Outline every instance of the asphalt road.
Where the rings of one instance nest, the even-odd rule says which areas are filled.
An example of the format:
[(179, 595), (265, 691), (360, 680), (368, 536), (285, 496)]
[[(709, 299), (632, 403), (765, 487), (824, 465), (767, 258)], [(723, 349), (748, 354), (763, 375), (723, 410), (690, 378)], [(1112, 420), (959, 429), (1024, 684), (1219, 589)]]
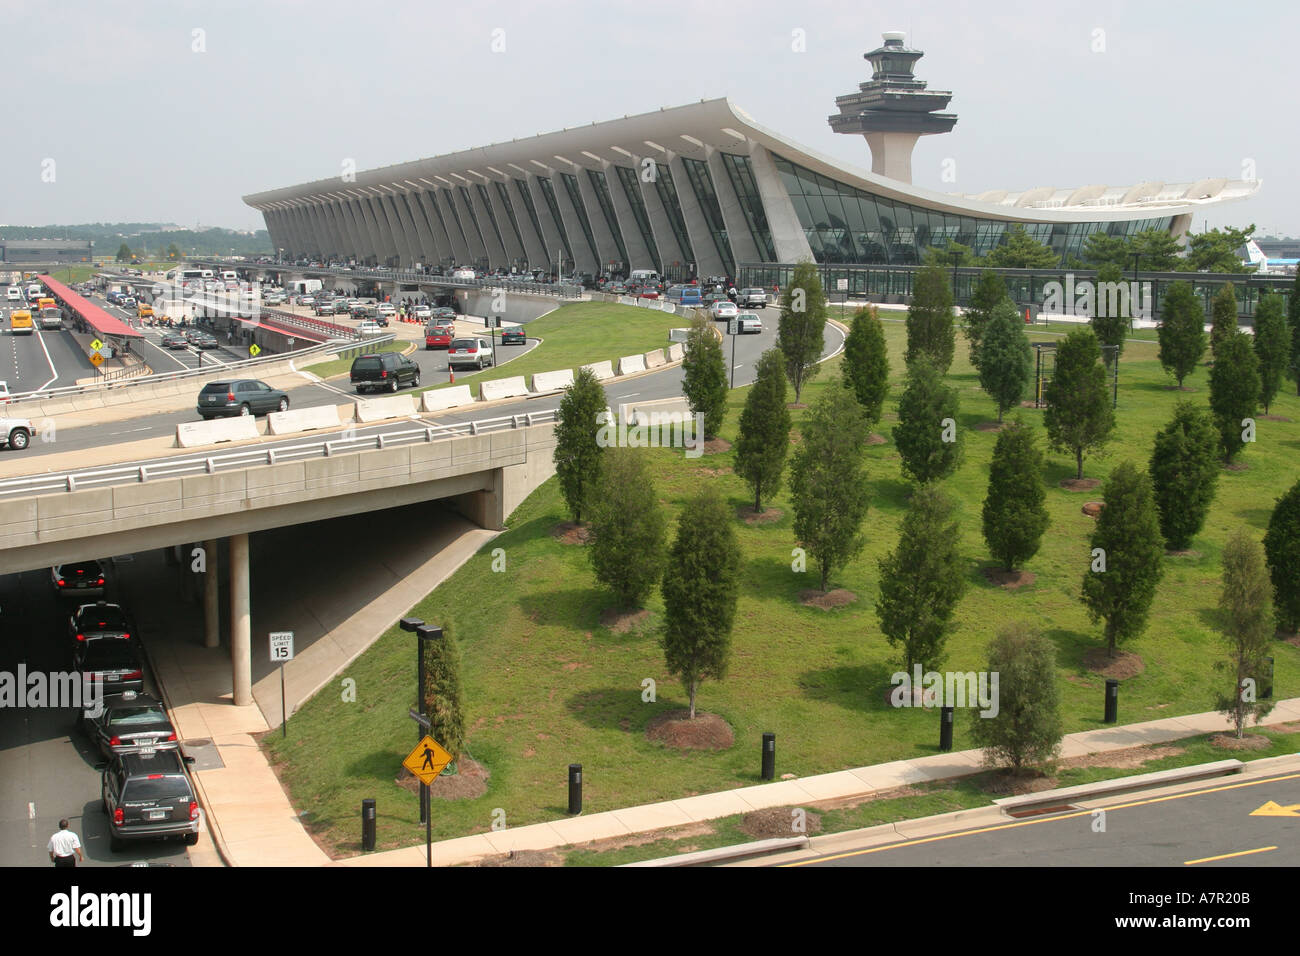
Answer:
[(0, 336), (0, 381), (6, 382), (10, 392), (30, 391), (42, 388), (75, 385), (76, 379), (86, 377), (94, 373), (94, 369), (68, 333), (61, 331), (36, 329), (31, 335), (13, 335), (9, 330), (9, 314), (17, 308), (28, 308), (25, 304), (5, 301), (0, 304), (0, 327), (4, 328)]
[[(1265, 778), (1239, 782), (1227, 777), (1192, 791), (1159, 797), (1134, 794), (1104, 809), (1105, 832), (1095, 830), (1095, 811), (1083, 810), (1023, 819), (886, 845), (843, 850), (792, 866), (938, 867), (1101, 866), (1112, 868), (1168, 867), (1300, 867), (1300, 773), (1282, 773)], [(1270, 802), (1294, 809), (1289, 815), (1251, 815)]]
[[(115, 866), (145, 860), (188, 866), (187, 847), (181, 842), (141, 842), (118, 854), (109, 849), (108, 821), (101, 804), (101, 770), (106, 762), (76, 725), (78, 713), (74, 708), (33, 708), (4, 706), (0, 708), (0, 866), (50, 866), (45, 845), (65, 816), (81, 840), (87, 866)], [(52, 591), (49, 568), (0, 577), (0, 671), (16, 676), (19, 662), (25, 662), (27, 671), (62, 672), (72, 668), (66, 626), (69, 609), (60, 607)], [(112, 586), (107, 597), (131, 610), (133, 594), (127, 589)], [(154, 691), (152, 676), (146, 673), (146, 691)]]

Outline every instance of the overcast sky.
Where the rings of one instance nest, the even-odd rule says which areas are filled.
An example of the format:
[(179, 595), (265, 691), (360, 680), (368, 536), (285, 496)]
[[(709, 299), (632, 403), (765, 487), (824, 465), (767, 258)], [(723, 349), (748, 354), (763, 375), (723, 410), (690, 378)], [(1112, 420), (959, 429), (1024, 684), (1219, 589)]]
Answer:
[[(445, 3), (338, 0), (7, 0), (4, 21), (10, 132), (0, 153), (0, 223), (28, 225), (98, 221), (158, 221), (248, 229), (264, 225), (241, 195), (340, 174), (345, 159), (361, 170), (720, 96), (791, 140), (869, 170), (866, 141), (829, 131), (835, 99), (871, 76), (863, 53), (880, 45), (881, 31), (899, 29), (925, 54), (916, 71), (933, 88), (953, 91), (954, 131), (921, 139), (912, 158), (915, 184), (946, 192), (1256, 176), (1264, 182), (1256, 198), (1197, 216), (1193, 227), (1256, 224), (1260, 234), (1300, 234), (1300, 183), (1292, 172), (1298, 138), (1295, 111), (1300, 2), (1270, 0), (1234, 5), (1217, 0), (901, 2), (624, 2), (600, 0)], [(956, 182), (941, 179), (947, 159)]]

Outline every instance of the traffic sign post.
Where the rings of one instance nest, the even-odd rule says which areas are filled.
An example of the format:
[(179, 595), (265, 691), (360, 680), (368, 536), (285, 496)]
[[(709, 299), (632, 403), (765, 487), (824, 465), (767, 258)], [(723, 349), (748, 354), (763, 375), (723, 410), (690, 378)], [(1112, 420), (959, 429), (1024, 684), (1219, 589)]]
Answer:
[[(402, 765), (421, 781), (422, 793), (427, 793), (427, 788), (442, 772), (452, 760), (452, 756), (426, 733), (411, 753), (407, 756)], [(427, 812), (425, 817), (426, 829), (426, 866), (430, 868), (432, 864), (431, 843), (431, 812)], [(418, 714), (411, 713), (422, 725), (424, 721)]]
[(294, 631), (283, 631), (281, 632), (270, 632), (270, 659), (272, 663), (279, 663), (280, 669), (282, 700), (282, 737), (287, 739), (287, 706), (285, 692), (284, 664), (294, 658)]
[(732, 343), (731, 354), (731, 377), (730, 388), (734, 390), (735, 386), (734, 380), (735, 364), (735, 348), (736, 338), (738, 334), (738, 327), (739, 321), (738, 317), (733, 317), (728, 320), (728, 333), (731, 338)]

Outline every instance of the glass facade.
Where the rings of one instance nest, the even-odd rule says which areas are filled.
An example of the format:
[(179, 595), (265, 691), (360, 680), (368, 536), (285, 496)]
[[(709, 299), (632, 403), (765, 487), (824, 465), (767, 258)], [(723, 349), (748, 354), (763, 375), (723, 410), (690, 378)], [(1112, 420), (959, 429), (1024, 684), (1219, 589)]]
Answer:
[(654, 266), (658, 271), (663, 272), (663, 264), (657, 248), (646, 207), (640, 191), (636, 170), (629, 167), (615, 166), (617, 174), (638, 229), (650, 255)]
[(707, 223), (714, 244), (728, 276), (735, 276), (735, 263), (716, 191), (707, 164), (703, 161), (682, 157), (681, 160)]
[(537, 179), (545, 201), (552, 216), (560, 235), (566, 259), (571, 261), (573, 257), (570, 244), (554, 191), (553, 184), (549, 178), (539, 176)]
[(746, 156), (723, 153), (722, 159), (734, 190), (738, 198), (754, 243), (763, 261), (776, 261), (776, 254), (772, 237), (752, 168), (751, 160)]
[(615, 241), (624, 269), (630, 269), (627, 252), (609, 192), (606, 175), (603, 171), (593, 170), (587, 170), (589, 178), (608, 227)]
[(598, 269), (604, 265), (597, 247), (591, 225), (580, 192), (578, 181), (575, 175), (567, 173), (560, 173), (562, 180), (578, 219), (585, 238)]
[(487, 188), (481, 184), (475, 184), (481, 203), (485, 210), (499, 245), (503, 250), (507, 249), (503, 238)]
[(680, 249), (689, 261), (694, 261), (695, 256), (685, 223), (673, 177), (667, 163), (654, 165), (656, 190), (668, 217)]
[(473, 227), (482, 248), (486, 249), (488, 248), (483, 235), (468, 189), (461, 185), (458, 189), (462, 200), (468, 212)]
[[(971, 247), (976, 256), (984, 256), (1005, 241), (1008, 229), (1016, 223), (976, 218), (934, 210), (880, 197), (830, 179), (773, 154), (773, 158), (816, 261), (826, 263), (885, 263), (903, 265), (920, 263), (928, 246), (941, 245), (949, 239)], [(1100, 231), (1123, 239), (1149, 229), (1168, 231), (1172, 223), (1171, 216), (1115, 222), (1047, 223), (1022, 223), (1029, 237), (1050, 246), (1060, 257), (1081, 257), (1086, 237)]]
[[(526, 181), (522, 179), (515, 179), (516, 186), (520, 194), (540, 245), (546, 251), (547, 243), (544, 235), (530, 190)], [(561, 227), (561, 234), (563, 237), (563, 231)], [(548, 258), (550, 253), (547, 251)]]
[(444, 204), (451, 214), (460, 236), (467, 249), (472, 253), (458, 213), (456, 209), (451, 191), (448, 189), (439, 190), (443, 198)]
[(501, 204), (505, 210), (506, 214), (520, 247), (524, 252), (525, 257), (527, 257), (527, 251), (513, 206), (505, 182), (495, 181), (494, 184)]

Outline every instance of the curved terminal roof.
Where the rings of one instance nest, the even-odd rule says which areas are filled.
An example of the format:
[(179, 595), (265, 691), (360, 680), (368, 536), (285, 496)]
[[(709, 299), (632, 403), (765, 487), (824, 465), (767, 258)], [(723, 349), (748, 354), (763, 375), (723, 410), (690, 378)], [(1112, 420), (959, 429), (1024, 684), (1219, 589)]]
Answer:
[(578, 168), (602, 169), (603, 163), (631, 166), (647, 158), (667, 159), (671, 154), (705, 160), (710, 149), (741, 154), (759, 146), (832, 179), (877, 195), (936, 210), (994, 220), (1051, 223), (1102, 222), (1190, 214), (1203, 205), (1245, 199), (1257, 191), (1261, 181), (1211, 178), (1189, 183), (1146, 182), (1131, 186), (1088, 185), (1080, 187), (1043, 186), (1016, 191), (990, 190), (976, 195), (950, 194), (924, 189), (851, 166), (800, 145), (763, 126), (725, 97), (563, 130), (356, 173), (350, 182), (339, 177), (246, 195), (243, 201), (262, 212), (317, 202), (505, 180), (528, 173), (541, 175)]

